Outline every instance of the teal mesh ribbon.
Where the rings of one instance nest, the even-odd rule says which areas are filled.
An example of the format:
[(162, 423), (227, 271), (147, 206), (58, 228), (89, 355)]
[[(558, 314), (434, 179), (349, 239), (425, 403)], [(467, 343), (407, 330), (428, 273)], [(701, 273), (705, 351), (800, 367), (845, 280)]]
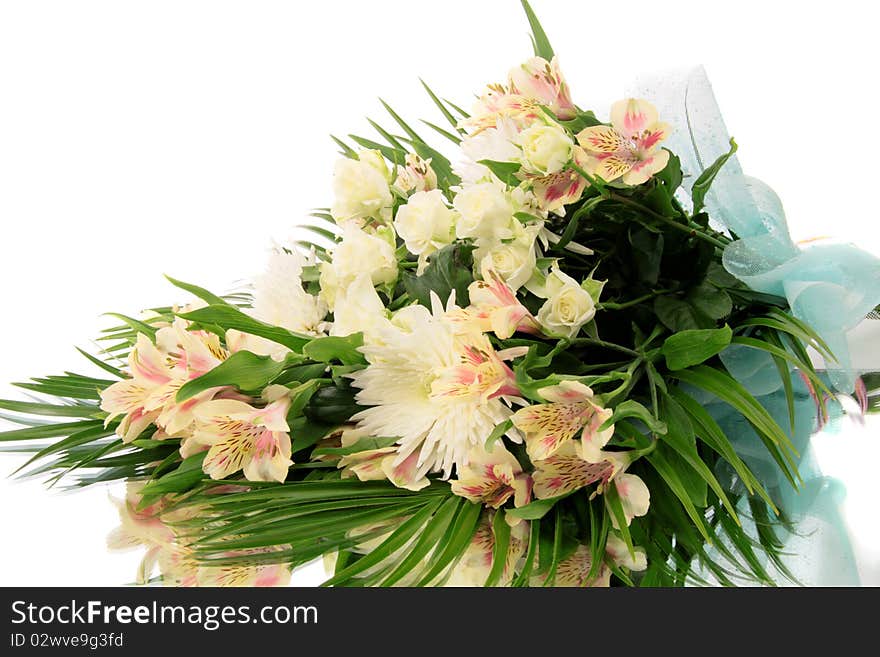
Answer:
[[(745, 175), (735, 155), (722, 167), (706, 199), (706, 209), (715, 224), (737, 238), (724, 250), (723, 261), (726, 270), (754, 290), (785, 297), (794, 315), (814, 327), (835, 354), (837, 363), (826, 363), (830, 384), (843, 393), (852, 393), (856, 377), (845, 336), (880, 302), (880, 260), (850, 244), (817, 245), (802, 250), (791, 239), (780, 199), (765, 183)], [(816, 585), (856, 585), (859, 581), (852, 549), (839, 509), (845, 489), (841, 482), (822, 475), (810, 453), (809, 438), (815, 427), (816, 407), (804, 385), (796, 390), (796, 424), (793, 438), (801, 454), (799, 467), (804, 483), (796, 495), (743, 417), (716, 399), (703, 399), (749, 465), (773, 492), (778, 504), (792, 522), (792, 529), (782, 537), (789, 555), (785, 563), (802, 583)], [(679, 157), (690, 185), (702, 171), (730, 149), (730, 138), (704, 69), (697, 68), (639, 80), (631, 95), (648, 99), (656, 105), (662, 120), (675, 127), (666, 146)], [(778, 371), (769, 355), (734, 344), (720, 356), (728, 369), (772, 413), (782, 427), (789, 426), (789, 417)]]

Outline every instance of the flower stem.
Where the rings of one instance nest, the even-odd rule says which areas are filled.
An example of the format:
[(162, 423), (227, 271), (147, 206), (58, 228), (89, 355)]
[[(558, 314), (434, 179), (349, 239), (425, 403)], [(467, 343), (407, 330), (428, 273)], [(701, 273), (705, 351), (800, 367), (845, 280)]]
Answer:
[(623, 346), (597, 339), (591, 338), (576, 338), (571, 341), (571, 346), (582, 345), (588, 345), (601, 347), (621, 352), (633, 357), (640, 357), (640, 354), (636, 351)]
[(608, 302), (599, 303), (596, 309), (605, 310), (619, 310), (634, 306), (658, 296), (675, 291), (671, 289), (664, 289), (655, 291), (636, 298), (622, 303)]
[(615, 201), (633, 208), (659, 221), (665, 225), (712, 244), (720, 249), (724, 249), (728, 242), (709, 234), (703, 231), (699, 225), (692, 222), (684, 224), (664, 216), (638, 202), (610, 191), (608, 198)]

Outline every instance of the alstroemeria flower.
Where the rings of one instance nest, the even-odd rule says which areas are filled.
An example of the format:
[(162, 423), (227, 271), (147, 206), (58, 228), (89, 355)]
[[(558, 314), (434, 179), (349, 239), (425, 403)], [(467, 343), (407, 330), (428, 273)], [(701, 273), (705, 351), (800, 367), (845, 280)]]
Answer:
[(173, 324), (159, 329), (155, 337), (155, 344), (145, 335), (139, 334), (129, 357), (129, 371), (131, 378), (117, 382), (101, 392), (101, 409), (109, 413), (107, 423), (120, 416), (124, 416), (116, 432), (125, 442), (131, 442), (151, 424), (156, 423), (165, 436), (186, 436), (193, 423), (193, 409), (200, 403), (214, 396), (221, 388), (209, 389), (181, 403), (176, 402), (177, 392), (185, 383), (206, 373), (221, 363), (229, 355), (221, 346), (217, 336), (203, 331), (189, 331), (187, 322), (177, 318)]
[(516, 295), (499, 274), (489, 268), (484, 268), (482, 280), (473, 281), (468, 289), (470, 305), (452, 318), (455, 321), (459, 321), (466, 325), (470, 325), (474, 331), (483, 333), (494, 332), (499, 339), (508, 339), (516, 332), (521, 332), (540, 335), (540, 328), (536, 320), (517, 298)]
[(431, 395), (435, 397), (456, 397), (478, 399), (484, 402), (504, 396), (516, 396), (520, 395), (514, 372), (504, 361), (524, 354), (522, 349), (518, 348), (496, 352), (487, 337), (482, 334), (461, 337), (463, 344), (458, 364), (438, 370), (436, 379), (431, 383)]
[(436, 190), (438, 182), (436, 173), (431, 166), (431, 159), (426, 160), (414, 153), (408, 153), (405, 157), (405, 166), (397, 168), (394, 186), (403, 193)]
[(494, 128), (501, 122), (509, 121), (521, 129), (525, 128), (539, 120), (543, 120), (544, 114), (540, 106), (542, 103), (511, 91), (503, 85), (490, 85), (486, 94), (479, 98), (472, 110), (470, 117), (460, 122), (459, 127), (466, 129), (470, 135), (475, 135), (486, 129)]
[[(336, 466), (342, 469), (341, 478), (357, 477), (360, 481), (387, 480), (400, 488), (417, 491), (430, 485), (430, 480), (423, 474), (419, 474), (417, 466), (418, 452), (414, 452), (400, 463), (395, 465), (399, 446), (392, 446), (369, 449), (342, 456)], [(353, 428), (343, 431), (341, 439), (341, 447), (352, 447), (362, 438), (370, 436), (364, 429)]]
[[(650, 504), (650, 492), (647, 486), (639, 476), (624, 472), (612, 476), (612, 483), (616, 488), (628, 526), (634, 518), (646, 515)], [(612, 524), (615, 529), (619, 529), (617, 519), (612, 514)]]
[(647, 559), (645, 549), (638, 546), (634, 546), (634, 556), (630, 554), (629, 550), (624, 541), (611, 531), (608, 535), (606, 543), (606, 554), (614, 561), (616, 565), (621, 566), (633, 571), (644, 571), (647, 567)]
[(263, 564), (251, 566), (225, 566), (219, 567), (200, 565), (196, 573), (197, 581), (197, 586), (242, 587), (275, 587), (286, 586), (290, 583), (291, 573), (290, 568), (283, 564)]
[(540, 393), (549, 403), (531, 405), (518, 410), (511, 418), (515, 426), (525, 434), (527, 452), (532, 461), (543, 460), (551, 456), (567, 441), (580, 432), (583, 448), (591, 453), (595, 445), (604, 447), (614, 433), (613, 425), (604, 429), (599, 428), (611, 417), (612, 412), (597, 405), (593, 400), (593, 393), (590, 388), (576, 381), (564, 381), (558, 385), (541, 388)]
[[(593, 564), (591, 550), (589, 546), (582, 544), (569, 556), (558, 563), (553, 584), (558, 587), (610, 587), (611, 570), (603, 563), (598, 569), (597, 573), (590, 577), (590, 572)], [(547, 578), (546, 574), (532, 577), (532, 583), (537, 586), (543, 585)]]
[(291, 464), (291, 443), (286, 416), (291, 403), (285, 387), (280, 390), (266, 389), (271, 401), (263, 408), (256, 408), (244, 402), (235, 400), (216, 400), (202, 403), (195, 410), (197, 424), (193, 437), (195, 441), (210, 446), (203, 464), (203, 470), (213, 479), (222, 479), (241, 470), (249, 481), (285, 481)]
[[(492, 526), (492, 521), (495, 512), (488, 511), (483, 513), (471, 543), (459, 561), (453, 568), (450, 576), (444, 585), (456, 587), (463, 586), (473, 587), (484, 585), (492, 567), (495, 538)], [(497, 586), (508, 586), (513, 578), (517, 564), (525, 553), (528, 545), (530, 523), (525, 521), (511, 526), (507, 558)]]
[(614, 475), (614, 465), (611, 461), (590, 462), (582, 458), (579, 441), (567, 440), (551, 456), (534, 462), (535, 470), (533, 476), (535, 498), (545, 499), (567, 494), (597, 482), (607, 482)]
[(554, 56), (550, 62), (540, 57), (532, 57), (520, 66), (510, 70), (509, 79), (511, 91), (536, 101), (545, 106), (559, 119), (566, 120), (574, 118), (576, 114), (576, 109), (571, 99), (568, 85), (560, 70), (557, 58)]
[(467, 464), (459, 468), (457, 480), (451, 482), (452, 491), (457, 495), (464, 497), (473, 502), (479, 502), (497, 510), (511, 498), (515, 499), (513, 504), (518, 507), (528, 503), (530, 496), (530, 478), (525, 474), (516, 458), (500, 445), (496, 445), (491, 452), (479, 447), (472, 449), (468, 456)]
[(594, 159), (590, 171), (606, 181), (612, 181), (622, 176), (623, 182), (629, 185), (637, 185), (645, 182), (668, 165), (669, 152), (658, 148), (659, 143), (665, 139), (671, 129), (667, 124), (659, 122), (657, 110), (648, 100), (626, 99), (615, 103), (611, 109), (611, 126), (600, 125), (586, 128), (577, 135), (578, 141)]
[[(564, 206), (577, 202), (581, 197), (587, 186), (587, 180), (573, 169), (568, 166), (559, 171), (545, 176), (527, 176), (526, 179), (529, 183), (541, 209), (546, 212), (553, 212), (562, 213)], [(581, 147), (575, 145), (572, 149), (572, 157), (575, 163), (582, 169), (586, 170), (590, 167), (591, 159)]]

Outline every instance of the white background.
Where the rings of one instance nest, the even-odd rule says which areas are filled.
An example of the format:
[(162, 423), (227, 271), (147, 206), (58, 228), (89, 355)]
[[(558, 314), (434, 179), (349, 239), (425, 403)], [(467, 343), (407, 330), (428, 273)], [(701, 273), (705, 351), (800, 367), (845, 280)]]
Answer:
[[(260, 270), (270, 238), (284, 238), (309, 208), (330, 204), (330, 173), (336, 150), (327, 133), (369, 132), (362, 116), (381, 117), (380, 95), (409, 117), (439, 118), (417, 82), (420, 75), (442, 94), (466, 106), (485, 83), (503, 80), (507, 70), (531, 54), (526, 23), (516, 0), (321, 2), (55, 2), (6, 0), (0, 4), (0, 225), (2, 301), (0, 328), (0, 396), (22, 396), (3, 382), (83, 367), (71, 345), (88, 346), (107, 310), (134, 314), (143, 308), (184, 299), (160, 277), (164, 273), (220, 291)], [(551, 38), (579, 105), (603, 115), (638, 72), (704, 63), (747, 172), (770, 183), (784, 200), (795, 238), (837, 235), (878, 253), (876, 32), (869, 2), (833, 2), (560, 2), (535, 0), (534, 6)], [(116, 519), (105, 488), (69, 495), (45, 492), (40, 482), (17, 483), (0, 481), (0, 584), (113, 585), (132, 581), (138, 557), (107, 553), (103, 540)], [(848, 513), (854, 518), (865, 580), (876, 582), (880, 535), (863, 521), (876, 512), (873, 473), (877, 463), (878, 425), (872, 431), (850, 432), (824, 447), (826, 470), (851, 480)], [(0, 455), (0, 470), (4, 475), (22, 461), (18, 456)]]

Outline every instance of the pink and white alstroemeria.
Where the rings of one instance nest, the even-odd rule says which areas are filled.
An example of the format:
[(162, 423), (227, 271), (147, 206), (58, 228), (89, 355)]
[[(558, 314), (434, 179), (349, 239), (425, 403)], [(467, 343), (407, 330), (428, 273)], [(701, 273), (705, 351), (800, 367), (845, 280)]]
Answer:
[(658, 148), (659, 143), (665, 139), (671, 129), (667, 124), (659, 122), (657, 110), (648, 100), (626, 99), (615, 103), (611, 110), (611, 126), (598, 125), (586, 128), (577, 135), (578, 142), (592, 157), (591, 172), (608, 182), (622, 177), (624, 184), (637, 185), (645, 182), (668, 165), (669, 152)]
[(290, 583), (291, 573), (290, 568), (283, 564), (263, 564), (254, 566), (227, 566), (223, 567), (199, 566), (196, 575), (198, 586), (243, 587), (275, 587), (286, 586)]
[[(569, 167), (564, 167), (561, 171), (541, 177), (526, 177), (528, 182), (541, 210), (547, 212), (560, 212), (567, 205), (578, 202), (587, 186), (587, 180), (575, 170)], [(581, 147), (575, 146), (572, 150), (572, 157), (575, 163), (582, 169), (589, 169), (592, 160)]]
[(540, 57), (534, 57), (509, 72), (510, 91), (533, 100), (546, 107), (559, 119), (566, 120), (574, 118), (576, 114), (575, 106), (571, 99), (568, 85), (561, 73), (557, 59), (555, 55), (550, 62)]
[(607, 444), (614, 432), (613, 425), (603, 429), (602, 425), (611, 417), (612, 412), (597, 405), (593, 400), (593, 391), (578, 381), (564, 381), (558, 385), (541, 388), (540, 393), (549, 403), (531, 405), (517, 411), (512, 417), (513, 424), (525, 434), (527, 453), (533, 461), (544, 460), (553, 455), (562, 445), (580, 432), (583, 457), (589, 461), (597, 446), (600, 450)]
[[(591, 550), (589, 546), (581, 544), (570, 556), (559, 562), (552, 585), (559, 587), (594, 587), (598, 588), (610, 586), (611, 569), (604, 563), (599, 568), (591, 578), (590, 573), (593, 564)], [(548, 575), (532, 576), (533, 585), (544, 585)]]
[(520, 392), (517, 386), (514, 372), (504, 361), (524, 354), (523, 349), (517, 348), (496, 352), (487, 337), (482, 334), (465, 336), (458, 364), (440, 370), (431, 385), (431, 395), (435, 397), (455, 397), (477, 399), (484, 402), (501, 397), (510, 396), (519, 396)]
[(606, 547), (606, 553), (616, 565), (627, 568), (632, 571), (644, 571), (647, 567), (647, 559), (645, 549), (634, 545), (634, 555), (630, 554), (629, 550), (624, 541), (618, 536), (614, 532), (610, 532), (607, 538)]
[[(361, 481), (388, 480), (396, 486), (414, 491), (420, 490), (430, 485), (430, 480), (423, 474), (419, 473), (417, 468), (418, 452), (414, 452), (401, 462), (395, 465), (399, 446), (392, 446), (369, 449), (342, 456), (336, 466), (342, 469), (341, 478), (357, 477)], [(354, 428), (342, 432), (341, 447), (349, 447), (356, 444), (362, 438), (368, 437), (368, 433), (361, 429)]]
[[(492, 567), (495, 539), (492, 522), (495, 512), (485, 511), (481, 517), (478, 527), (470, 544), (460, 560), (453, 569), (445, 586), (484, 586)], [(513, 578), (516, 566), (528, 548), (530, 522), (525, 521), (511, 526), (508, 551), (503, 571), (497, 586), (508, 586)]]
[(145, 335), (139, 334), (129, 357), (129, 371), (131, 378), (116, 383), (101, 392), (101, 409), (109, 413), (107, 423), (120, 416), (124, 416), (115, 432), (126, 442), (132, 441), (154, 422), (162, 431), (161, 436), (186, 437), (193, 423), (193, 409), (200, 403), (213, 397), (221, 388), (209, 389), (181, 403), (176, 402), (177, 391), (188, 381), (198, 377), (220, 364), (228, 355), (216, 335), (200, 331), (187, 331), (188, 323), (178, 318), (172, 325), (161, 328), (156, 333), (155, 344)]
[(494, 128), (500, 123), (509, 122), (515, 125), (519, 130), (525, 128), (539, 120), (543, 120), (544, 114), (538, 101), (513, 92), (503, 85), (490, 85), (486, 94), (479, 98), (472, 111), (470, 117), (460, 122), (460, 126), (468, 131), (471, 136), (490, 128)]
[(497, 510), (513, 497), (515, 507), (529, 503), (531, 483), (529, 476), (523, 472), (518, 460), (501, 445), (496, 445), (490, 453), (481, 447), (476, 447), (469, 452), (467, 464), (459, 468), (457, 480), (451, 482), (452, 492), (473, 502), (479, 502)]
[[(650, 492), (647, 486), (639, 476), (624, 472), (613, 476), (611, 483), (615, 486), (620, 500), (628, 526), (634, 518), (646, 515), (650, 504)], [(615, 529), (619, 529), (616, 517), (612, 513), (612, 524)]]
[(474, 281), (468, 288), (470, 306), (461, 310), (459, 314), (453, 317), (453, 321), (459, 321), (471, 326), (474, 331), (483, 333), (494, 332), (499, 339), (507, 339), (517, 332), (541, 335), (540, 328), (535, 318), (519, 301), (516, 295), (499, 274), (487, 267), (483, 272), (483, 280)]
[(579, 441), (567, 440), (552, 455), (545, 459), (534, 461), (535, 470), (533, 474), (534, 494), (537, 499), (546, 499), (564, 495), (598, 482), (601, 484), (607, 482), (614, 475), (614, 465), (611, 461), (589, 462), (582, 458)]
[(210, 447), (203, 463), (203, 470), (213, 479), (222, 479), (241, 470), (249, 481), (285, 481), (291, 464), (291, 443), (286, 416), (290, 406), (290, 400), (286, 388), (273, 386), (267, 389), (270, 401), (264, 408), (257, 408), (239, 400), (216, 400), (202, 403), (194, 410), (197, 422), (193, 440)]

